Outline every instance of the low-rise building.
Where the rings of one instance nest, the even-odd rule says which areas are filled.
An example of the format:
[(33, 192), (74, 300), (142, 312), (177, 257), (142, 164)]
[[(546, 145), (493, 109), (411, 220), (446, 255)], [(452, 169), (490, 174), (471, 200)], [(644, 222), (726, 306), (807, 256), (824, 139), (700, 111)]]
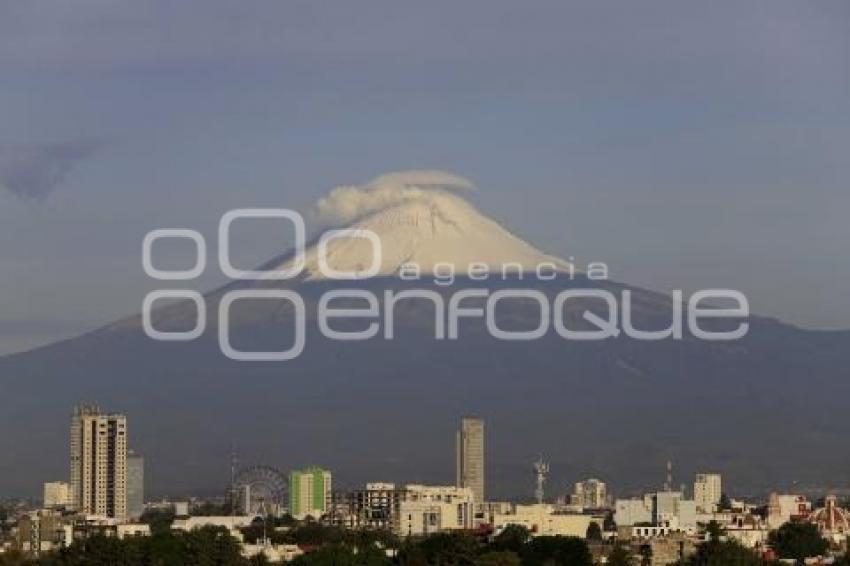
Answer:
[(116, 535), (118, 539), (123, 539), (127, 537), (142, 536), (150, 536), (151, 533), (150, 529), (150, 525), (142, 523), (123, 523), (116, 525)]
[(614, 519), (618, 527), (629, 527), (639, 524), (650, 524), (652, 521), (652, 504), (651, 499), (646, 496), (642, 498), (617, 499), (615, 503), (615, 508)]
[(241, 540), (241, 536), (240, 529), (249, 526), (255, 518), (254, 516), (241, 515), (239, 516), (192, 516), (176, 517), (171, 526), (172, 530), (188, 531), (209, 526), (225, 528), (232, 534)]
[(616, 501), (614, 518), (621, 536), (629, 536), (637, 538), (648, 538), (667, 535), (678, 532), (692, 534), (696, 532), (697, 526), (696, 506), (694, 501), (685, 499), (681, 491), (661, 491), (647, 494), (643, 498), (621, 499)]
[(755, 549), (762, 549), (766, 547), (768, 538), (770, 531), (766, 524), (760, 517), (753, 515), (748, 515), (735, 518), (730, 522), (722, 524), (725, 534), (728, 539), (733, 540), (745, 547)]
[(451, 486), (428, 486), (416, 484), (408, 484), (400, 495), (393, 518), (393, 531), (400, 536), (409, 536), (426, 535), (448, 530), (473, 529), (475, 505), (472, 488)]
[(768, 527), (772, 529), (776, 529), (790, 520), (806, 520), (811, 512), (811, 502), (808, 501), (805, 496), (796, 494), (785, 494), (771, 493), (768, 504)]
[(30, 512), (20, 517), (17, 526), (17, 547), (20, 551), (36, 557), (65, 545), (66, 540), (62, 513), (52, 509), (42, 509)]
[(580, 514), (565, 514), (557, 513), (554, 506), (547, 504), (533, 504), (531, 505), (515, 505), (507, 512), (493, 513), (493, 524), (494, 532), (500, 532), (510, 525), (517, 525), (525, 527), (534, 536), (572, 536), (585, 538), (590, 523), (594, 520), (592, 516)]
[(250, 559), (262, 554), (270, 561), (275, 563), (282, 562), (288, 562), (305, 553), (298, 545), (288, 544), (275, 545), (267, 542), (265, 543), (259, 542), (256, 544), (249, 544), (243, 543), (241, 546), (241, 553), (243, 557)]
[(690, 537), (681, 533), (676, 533), (661, 537), (656, 537), (648, 542), (649, 548), (650, 566), (666, 566), (680, 563), (696, 553), (696, 542)]

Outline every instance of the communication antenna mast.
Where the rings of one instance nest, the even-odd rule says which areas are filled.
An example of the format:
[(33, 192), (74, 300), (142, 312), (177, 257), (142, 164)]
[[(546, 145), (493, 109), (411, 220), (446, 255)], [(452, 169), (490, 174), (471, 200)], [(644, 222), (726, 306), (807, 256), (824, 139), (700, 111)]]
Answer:
[(544, 500), (544, 484), (546, 480), (546, 476), (549, 472), (549, 464), (545, 462), (542, 455), (533, 465), (536, 476), (536, 487), (535, 494), (538, 504), (542, 504)]
[(231, 499), (230, 510), (232, 516), (236, 516), (236, 507), (238, 503), (238, 489), (235, 484), (235, 479), (238, 466), (238, 461), (235, 442), (231, 442), (230, 475), (230, 484), (231, 488), (230, 499)]
[(667, 473), (666, 474), (666, 480), (664, 486), (664, 491), (670, 491), (673, 485), (672, 478), (672, 462), (668, 459), (666, 466)]

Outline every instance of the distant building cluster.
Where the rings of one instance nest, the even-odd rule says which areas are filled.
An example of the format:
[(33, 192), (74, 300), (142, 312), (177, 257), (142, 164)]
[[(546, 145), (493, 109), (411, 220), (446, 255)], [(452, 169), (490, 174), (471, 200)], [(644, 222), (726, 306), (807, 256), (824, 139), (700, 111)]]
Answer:
[(846, 548), (850, 517), (833, 494), (816, 506), (802, 494), (772, 493), (767, 501), (751, 502), (730, 499), (724, 494), (721, 474), (712, 471), (695, 474), (690, 498), (684, 485), (672, 488), (672, 466), (669, 462), (664, 487), (631, 497), (614, 497), (605, 481), (594, 477), (573, 482), (566, 494), (547, 502), (544, 491), (550, 466), (542, 457), (529, 468), (529, 485), (536, 479), (535, 503), (486, 500), (485, 427), (481, 418), (463, 417), (455, 437), (456, 485), (399, 484), (385, 481), (367, 482), (361, 489), (335, 490), (332, 471), (318, 465), (290, 471), (288, 476), (265, 464), (232, 470), (231, 487), (219, 502), (206, 502), (213, 512), (198, 512), (198, 504), (185, 501), (148, 502), (145, 498), (145, 459), (128, 447), (128, 419), (122, 414), (103, 412), (95, 406), (77, 406), (71, 418), (69, 479), (45, 482), (41, 506), (23, 509), (15, 516), (14, 537), (0, 542), (0, 553), (13, 548), (36, 557), (96, 532), (118, 537), (150, 535), (150, 527), (138, 519), (148, 510), (168, 509), (175, 516), (171, 529), (186, 531), (210, 525), (226, 529), (242, 542), (243, 555), (250, 557), (262, 553), (273, 560), (291, 560), (306, 550), (294, 545), (272, 545), (267, 541), (248, 544), (241, 533), (261, 517), (290, 515), (296, 521), (314, 521), (349, 529), (381, 529), (403, 538), (425, 536), (448, 531), (465, 531), (492, 538), (512, 526), (522, 526), (533, 536), (560, 535), (628, 543), (632, 549), (649, 549), (652, 564), (666, 564), (691, 555), (705, 538), (708, 524), (720, 525), (727, 538), (769, 556), (769, 533), (792, 521), (812, 524), (836, 548)]

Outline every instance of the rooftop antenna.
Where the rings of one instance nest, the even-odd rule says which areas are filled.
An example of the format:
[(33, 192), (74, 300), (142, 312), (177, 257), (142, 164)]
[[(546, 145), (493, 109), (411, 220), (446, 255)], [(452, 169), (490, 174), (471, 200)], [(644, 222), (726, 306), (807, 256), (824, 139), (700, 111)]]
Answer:
[(238, 503), (238, 490), (235, 481), (236, 473), (238, 466), (238, 461), (235, 441), (231, 441), (230, 471), (230, 489), (231, 507), (230, 511), (232, 516), (236, 516), (236, 507)]
[(533, 465), (536, 476), (536, 486), (535, 495), (538, 504), (542, 504), (544, 500), (544, 485), (546, 478), (546, 476), (549, 472), (549, 464), (545, 462), (542, 455)]
[(673, 483), (672, 480), (672, 463), (669, 459), (666, 464), (666, 469), (667, 471), (666, 476), (666, 480), (664, 484), (664, 491), (671, 491)]

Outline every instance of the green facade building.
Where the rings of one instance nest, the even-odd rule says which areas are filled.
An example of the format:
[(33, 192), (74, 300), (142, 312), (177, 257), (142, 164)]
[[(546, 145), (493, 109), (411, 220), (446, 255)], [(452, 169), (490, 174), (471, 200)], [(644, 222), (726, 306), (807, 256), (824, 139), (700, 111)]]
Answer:
[(331, 496), (331, 472), (318, 467), (311, 467), (303, 470), (297, 470), (290, 472), (289, 481), (289, 510), (291, 515), (299, 520), (309, 516), (319, 518), (327, 512), (330, 504)]

